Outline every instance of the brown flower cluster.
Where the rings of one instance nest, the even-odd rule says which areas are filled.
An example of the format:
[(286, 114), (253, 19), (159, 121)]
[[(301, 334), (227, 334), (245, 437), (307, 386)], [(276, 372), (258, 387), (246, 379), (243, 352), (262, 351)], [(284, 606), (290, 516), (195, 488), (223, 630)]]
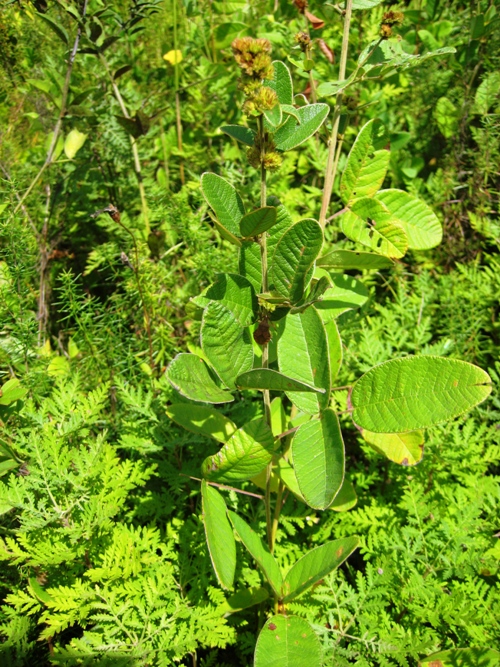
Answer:
[(390, 11), (383, 14), (380, 30), (380, 34), (383, 39), (387, 39), (392, 36), (392, 30), (393, 26), (402, 24), (404, 20), (404, 15), (402, 12), (394, 11)]
[(274, 72), (270, 55), (272, 46), (267, 39), (257, 39), (249, 37), (236, 38), (232, 43), (232, 49), (236, 61), (247, 77), (256, 80), (269, 79), (273, 77)]
[(259, 170), (262, 164), (266, 170), (273, 171), (278, 169), (282, 163), (282, 157), (276, 150), (274, 143), (266, 132), (262, 141), (259, 136), (256, 137), (254, 145), (247, 152), (247, 158), (250, 165)]

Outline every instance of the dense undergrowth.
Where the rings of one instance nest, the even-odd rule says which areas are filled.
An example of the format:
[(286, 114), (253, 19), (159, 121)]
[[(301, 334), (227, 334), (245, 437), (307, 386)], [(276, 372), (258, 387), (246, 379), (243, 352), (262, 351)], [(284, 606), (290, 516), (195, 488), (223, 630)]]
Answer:
[[(218, 449), (210, 439), (181, 430), (165, 415), (176, 394), (163, 373), (176, 352), (198, 350), (200, 326), (188, 302), (220, 274), (237, 268), (229, 243), (218, 238), (199, 187), (200, 173), (215, 170), (250, 198), (259, 188), (241, 145), (223, 138), (218, 126), (243, 122), (238, 76), (229, 45), (239, 33), (270, 39), (275, 57), (289, 62), (296, 88), (313, 100), (310, 83), (335, 80), (343, 28), (334, 4), (310, 1), (309, 10), (325, 24), (318, 28), (296, 9), (300, 2), (171, 0), (149, 2), (18, 2), (0, 8), (0, 183), (0, 374), (0, 476), (0, 663), (7, 666), (42, 665), (251, 665), (257, 631), (266, 610), (255, 607), (231, 615), (212, 569), (201, 518), (200, 465)], [(349, 90), (344, 105), (349, 118), (339, 169), (362, 124), (379, 117), (388, 127), (392, 151), (386, 186), (404, 188), (433, 206), (444, 226), (443, 244), (429, 252), (414, 252), (388, 270), (347, 273), (360, 280), (358, 307), (339, 314), (337, 322), (345, 345), (338, 386), (347, 386), (376, 363), (410, 354), (437, 354), (476, 363), (500, 381), (498, 306), (500, 284), (498, 200), (500, 35), (496, 3), (427, 2), (407, 2), (400, 33), (408, 52), (420, 53), (452, 45), (457, 53)], [(344, 565), (291, 605), (290, 611), (309, 620), (322, 640), (324, 665), (411, 666), (434, 651), (456, 647), (494, 648), (500, 644), (499, 540), (500, 484), (500, 402), (495, 391), (486, 403), (456, 421), (427, 431), (422, 462), (412, 467), (399, 466), (373, 450), (346, 419), (347, 389), (335, 393), (357, 505), (347, 512), (314, 512), (289, 494), (284, 503), (274, 554), (284, 570), (311, 547), (356, 532), (362, 545)], [(282, 167), (268, 177), (269, 193), (277, 194), (295, 218), (319, 216), (328, 133), (324, 130), (284, 156)], [(385, 5), (354, 13), (348, 72), (364, 44), (377, 37)], [(243, 514), (255, 529), (264, 530), (265, 514), (244, 495), (231, 491), (225, 495), (229, 508)], [(260, 402), (246, 393), (225, 409), (237, 426), (263, 414)], [(260, 586), (263, 578), (242, 548), (238, 560), (239, 586)], [(303, 30), (314, 39), (312, 78), (305, 69), (293, 35)], [(65, 100), (67, 65), (83, 9), (94, 18), (83, 27)], [(355, 243), (341, 239), (334, 219), (325, 230), (329, 242), (351, 250)], [(9, 400), (4, 383), (15, 377), (21, 381), (20, 397)], [(338, 178), (330, 214), (341, 209)], [(101, 213), (111, 203), (122, 217)]]

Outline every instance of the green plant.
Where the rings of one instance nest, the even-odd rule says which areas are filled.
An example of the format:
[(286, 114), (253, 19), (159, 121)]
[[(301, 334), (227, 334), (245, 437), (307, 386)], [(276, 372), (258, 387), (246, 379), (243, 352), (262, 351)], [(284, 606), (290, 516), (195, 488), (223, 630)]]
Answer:
[[(248, 211), (234, 186), (215, 174), (205, 173), (201, 180), (202, 191), (212, 211), (211, 218), (222, 237), (238, 248), (239, 273), (224, 273), (192, 303), (201, 325), (199, 354), (181, 352), (170, 364), (166, 375), (183, 400), (169, 406), (168, 415), (186, 429), (224, 443), (221, 450), (203, 461), (201, 490), (206, 538), (214, 570), (222, 588), (233, 589), (237, 564), (235, 534), (259, 566), (269, 587), (239, 591), (227, 601), (233, 609), (262, 604), (270, 594), (274, 614), (262, 624), (255, 651), (255, 667), (271, 665), (322, 665), (320, 644), (312, 628), (302, 619), (289, 613), (294, 600), (340, 566), (360, 544), (357, 536), (340, 537), (317, 546), (293, 563), (284, 577), (273, 554), (285, 490), (314, 510), (347, 509), (355, 503), (355, 494), (345, 474), (345, 452), (338, 416), (332, 405), (332, 392), (346, 388), (334, 386), (342, 358), (342, 344), (335, 320), (342, 308), (338, 287), (349, 305), (357, 291), (331, 270), (379, 268), (389, 265), (409, 249), (430, 249), (441, 241), (441, 225), (431, 209), (422, 201), (402, 190), (381, 190), (390, 158), (383, 124), (372, 119), (362, 127), (348, 157), (340, 185), (343, 208), (340, 228), (348, 238), (369, 248), (372, 253), (335, 248), (323, 255), (324, 228), (339, 152), (337, 143), (342, 90), (369, 75), (382, 76), (399, 67), (413, 65), (413, 59), (388, 40), (389, 14), (382, 21), (383, 36), (364, 50), (351, 77), (328, 88), (337, 94), (320, 224), (311, 218), (295, 222), (276, 196), (267, 194), (267, 171), (279, 168), (283, 153), (300, 145), (319, 130), (328, 115), (328, 105), (315, 103), (295, 108), (292, 83), (287, 66), (281, 61), (271, 62), (269, 41), (241, 37), (233, 42), (234, 55), (243, 72), (240, 86), (246, 97), (244, 108), (257, 127), (225, 126), (222, 131), (248, 146), (247, 157), (260, 174), (260, 206)], [(484, 400), (492, 390), (489, 376), (479, 368), (463, 361), (430, 356), (398, 358), (370, 369), (349, 388), (347, 410), (367, 441), (390, 458), (407, 465), (419, 461), (420, 430), (460, 415)], [(238, 492), (234, 484), (251, 480), (264, 488), (265, 541), (239, 514), (229, 509), (217, 487)], [(234, 392), (260, 390), (263, 396), (263, 416), (246, 422), (239, 428), (221, 411), (209, 405), (234, 402)], [(347, 1), (341, 67), (345, 70), (352, 2)]]

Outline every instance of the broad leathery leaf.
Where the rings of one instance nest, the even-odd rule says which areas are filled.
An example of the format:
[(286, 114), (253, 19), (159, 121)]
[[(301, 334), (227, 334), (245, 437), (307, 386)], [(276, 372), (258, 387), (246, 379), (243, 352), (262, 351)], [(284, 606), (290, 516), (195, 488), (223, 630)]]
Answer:
[(324, 394), (326, 389), (306, 383), (271, 369), (257, 368), (244, 373), (237, 377), (235, 383), (238, 389), (245, 390), (261, 390), (284, 391), (292, 393), (299, 392), (311, 392)]
[(273, 436), (269, 427), (262, 418), (249, 422), (235, 432), (228, 440), (217, 454), (207, 457), (202, 464), (202, 472), (204, 477), (210, 481), (231, 482), (248, 480), (263, 470), (271, 460), (275, 445)]
[(65, 154), (68, 159), (73, 159), (77, 153), (86, 141), (87, 135), (80, 132), (76, 129), (72, 129), (68, 134), (65, 139), (64, 146), (64, 150)]
[(469, 647), (470, 648), (459, 648), (451, 649), (432, 654), (419, 662), (419, 667), (498, 667), (500, 664), (500, 652), (494, 649)]
[(257, 293), (261, 292), (262, 276), (261, 252), (259, 244), (253, 241), (243, 241), (243, 242), (239, 250), (239, 261), (238, 266), (240, 274), (246, 278), (252, 285)]
[(352, 482), (345, 477), (342, 486), (335, 498), (333, 502), (328, 509), (339, 512), (347, 511), (353, 508), (357, 503), (357, 496)]
[(327, 409), (322, 412), (320, 419), (312, 419), (298, 428), (293, 437), (291, 447), (295, 473), (301, 493), (308, 505), (315, 509), (325, 510), (332, 502), (343, 484), (345, 463), (344, 458), (344, 445), (337, 416), (332, 409)]
[(340, 227), (342, 232), (350, 239), (367, 246), (376, 252), (390, 258), (402, 258), (408, 249), (408, 239), (403, 228), (390, 212), (385, 205), (375, 199), (366, 197), (354, 201), (350, 209), (342, 218)]
[(412, 466), (417, 464), (423, 459), (424, 443), (424, 437), (423, 432), (419, 430), (403, 433), (373, 433), (369, 431), (363, 430), (362, 433), (364, 440), (377, 452), (385, 456), (390, 460), (404, 466)]
[(265, 206), (244, 215), (240, 222), (240, 232), (243, 237), (253, 237), (261, 234), (275, 225), (277, 221), (276, 214), (276, 208), (271, 206)]
[(213, 213), (212, 211), (207, 211), (210, 217), (221, 237), (237, 247), (240, 247), (242, 242), (239, 238), (224, 227)]
[(315, 584), (340, 566), (359, 545), (360, 541), (356, 535), (327, 542), (311, 550), (299, 559), (291, 568), (284, 579), (282, 596), (285, 603), (296, 597)]
[(281, 573), (277, 562), (267, 546), (260, 537), (242, 518), (232, 511), (228, 511), (228, 515), (235, 531), (252, 557), (255, 559), (275, 593), (278, 597), (281, 592), (283, 581)]
[[(250, 281), (238, 274), (225, 273), (223, 274), (217, 274), (215, 282), (204, 292), (203, 299), (207, 299), (206, 306), (211, 301), (218, 301), (228, 308), (242, 326), (249, 326), (254, 319), (254, 313), (257, 309), (257, 301), (253, 287)], [(201, 305), (200, 301), (195, 302)]]
[(373, 253), (345, 250), (334, 250), (317, 259), (316, 266), (330, 269), (353, 270), (351, 269), (362, 270), (377, 270), (391, 267), (395, 264), (391, 259)]
[(270, 268), (270, 282), (278, 293), (287, 298), (292, 304), (297, 303), (302, 298), (307, 285), (310, 270), (321, 249), (323, 242), (323, 232), (318, 222), (312, 219), (305, 219), (293, 225), (289, 230), (285, 232), (276, 246)]
[(171, 404), (166, 410), (166, 414), (177, 424), (194, 433), (205, 435), (214, 439), (219, 442), (226, 442), (234, 433), (238, 427), (229, 419), (221, 413), (213, 408), (207, 406), (195, 405), (188, 403)]
[(267, 250), (268, 258), (272, 259), (276, 246), (283, 236), (285, 232), (291, 228), (293, 224), (292, 217), (286, 208), (274, 197), (269, 197), (266, 205), (272, 205), (276, 207), (276, 223), (269, 231), (267, 238)]
[(395, 189), (381, 190), (375, 195), (375, 199), (382, 202), (405, 232), (408, 239), (408, 247), (412, 249), (423, 250), (432, 248), (440, 244), (442, 240), (442, 225), (432, 209), (423, 201), (406, 192)]
[(212, 301), (205, 310), (203, 315), (200, 338), (203, 351), (222, 381), (231, 389), (235, 388), (234, 382), (237, 376), (253, 367), (254, 353), (249, 329), (242, 326), (229, 307), (220, 302)]
[(239, 236), (239, 223), (241, 218), (245, 213), (244, 206), (240, 196), (234, 187), (221, 177), (213, 173), (205, 172), (201, 178), (201, 186), (202, 192), (206, 200), (213, 210), (222, 226), (235, 236)]
[(229, 136), (244, 144), (248, 146), (253, 146), (254, 144), (256, 133), (251, 129), (244, 126), (233, 125), (229, 125), (220, 127), (220, 130)]
[(333, 275), (332, 280), (333, 286), (324, 293), (323, 299), (315, 305), (325, 324), (332, 321), (348, 310), (360, 308), (367, 302), (369, 295), (367, 288), (363, 284), (363, 283), (348, 275)]
[(263, 587), (251, 587), (251, 588), (239, 590), (228, 598), (223, 604), (218, 607), (218, 610), (222, 615), (227, 616), (265, 601), (269, 598), (269, 590)]
[(298, 109), (291, 105), (285, 104), (281, 104), (282, 113), (286, 115), (290, 115), (294, 117), (300, 125), (300, 117), (298, 113)]
[(14, 402), (18, 400), (23, 398), (28, 393), (28, 389), (21, 386), (20, 381), (16, 378), (11, 378), (0, 387), (0, 405), (9, 405)]
[(289, 116), (285, 122), (278, 129), (272, 137), (277, 149), (281, 151), (287, 151), (297, 147), (317, 132), (324, 122), (329, 112), (329, 105), (322, 103), (308, 105), (297, 110), (300, 122), (296, 120), (293, 116)]
[(410, 356), (383, 363), (373, 368), (361, 377), (354, 385), (351, 396), (353, 421), (362, 428), (377, 433), (398, 433), (425, 428), (454, 418), (473, 408), (487, 398), (492, 389), (490, 376), (479, 367), (463, 361), (434, 356)]
[(324, 324), (327, 337), (330, 365), (331, 385), (333, 385), (340, 369), (342, 363), (343, 353), (342, 343), (339, 331), (335, 320), (332, 320), (325, 323)]
[(278, 341), (278, 363), (280, 371), (287, 376), (323, 390), (322, 394), (303, 393), (301, 392), (287, 393), (288, 398), (302, 411), (309, 414), (315, 414), (327, 407), (330, 397), (331, 381), (328, 344), (324, 325), (316, 309), (312, 306), (302, 313), (290, 314), (279, 323), (282, 328), (281, 335)]
[(265, 623), (258, 637), (255, 650), (254, 667), (322, 667), (322, 654), (320, 640), (308, 622), (302, 618), (295, 616), (275, 615)]
[(390, 151), (379, 148), (388, 140), (384, 125), (375, 118), (366, 123), (360, 131), (351, 149), (341, 180), (340, 191), (342, 199), (346, 204), (353, 200), (374, 195), (383, 183), (388, 167), (390, 156)]
[(184, 353), (179, 353), (170, 363), (167, 369), (166, 374), (169, 381), (176, 390), (182, 395), (191, 400), (210, 403), (222, 403), (234, 401), (233, 395), (228, 391), (219, 387), (210, 374), (208, 366), (201, 358), (194, 354)]
[(293, 86), (291, 74), (287, 66), (281, 61), (273, 61), (274, 73), (273, 79), (264, 81), (264, 85), (270, 88), (276, 92), (280, 105), (293, 105)]
[(218, 491), (203, 480), (201, 484), (203, 521), (205, 530), (207, 544), (214, 571), (221, 586), (226, 589), (232, 589), (236, 567), (236, 545), (233, 531), (227, 516), (227, 508), (223, 497)]

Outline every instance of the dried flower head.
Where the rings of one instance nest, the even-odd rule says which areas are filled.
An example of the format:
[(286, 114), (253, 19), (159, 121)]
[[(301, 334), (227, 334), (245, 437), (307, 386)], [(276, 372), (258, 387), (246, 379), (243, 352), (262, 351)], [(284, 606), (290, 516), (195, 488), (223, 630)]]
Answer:
[(236, 61), (246, 76), (259, 80), (272, 78), (274, 73), (270, 53), (272, 48), (270, 42), (265, 39), (256, 39), (249, 37), (235, 38), (232, 44), (232, 49)]
[(263, 142), (258, 135), (255, 140), (254, 146), (248, 149), (247, 154), (247, 158), (250, 165), (259, 170), (262, 164), (263, 164), (265, 168), (271, 171), (277, 170), (281, 166), (282, 158), (280, 154), (276, 152), (276, 147), (274, 143), (266, 132)]
[(393, 25), (401, 25), (404, 20), (404, 15), (402, 12), (394, 11), (385, 12), (382, 19), (382, 24)]
[(300, 45), (300, 46), (303, 52), (310, 48), (312, 41), (310, 37), (306, 32), (302, 31), (298, 33), (297, 33), (294, 38), (296, 43)]

